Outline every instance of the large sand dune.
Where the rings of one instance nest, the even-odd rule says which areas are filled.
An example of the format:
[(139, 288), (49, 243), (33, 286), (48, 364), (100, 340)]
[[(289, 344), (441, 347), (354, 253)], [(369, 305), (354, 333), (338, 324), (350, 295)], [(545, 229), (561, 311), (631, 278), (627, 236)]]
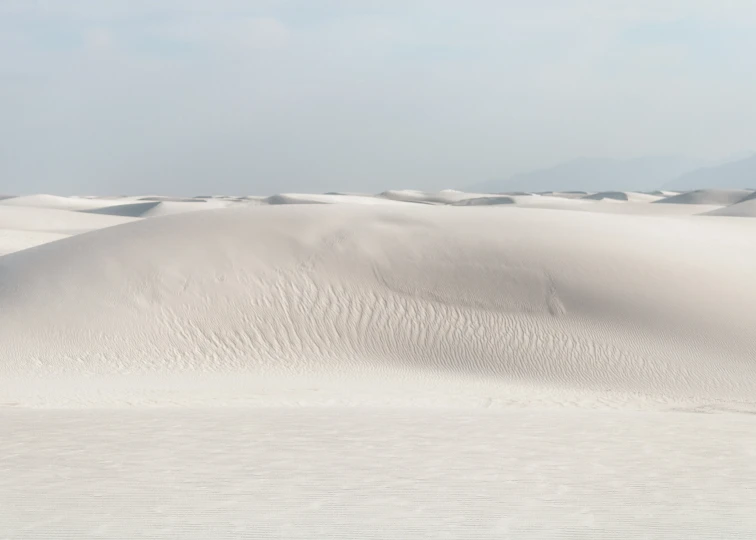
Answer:
[(0, 460), (0, 536), (26, 539), (47, 537), (306, 538), (658, 538), (697, 539), (754, 537), (756, 413), (756, 220), (727, 217), (750, 214), (752, 191), (681, 194), (683, 204), (650, 204), (655, 198), (601, 193), (584, 199), (545, 195), (401, 192), (377, 195), (341, 194), (185, 199), (167, 197), (53, 200), (33, 197), (0, 207)]
[(752, 396), (756, 365), (750, 361), (756, 346), (756, 290), (755, 223), (714, 222), (696, 217), (669, 219), (535, 209), (490, 209), (407, 206), (295, 205), (225, 209), (158, 218), (105, 229), (5, 256), (2, 260), (0, 331), (0, 368), (4, 376), (192, 371), (273, 373), (277, 374), (390, 372), (464, 375), (590, 390), (614, 389), (635, 392), (745, 399)]

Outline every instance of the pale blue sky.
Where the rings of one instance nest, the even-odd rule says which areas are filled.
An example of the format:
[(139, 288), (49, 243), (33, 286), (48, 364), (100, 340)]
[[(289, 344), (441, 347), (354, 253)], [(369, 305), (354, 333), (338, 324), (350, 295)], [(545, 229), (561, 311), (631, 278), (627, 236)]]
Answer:
[(644, 155), (678, 155), (714, 159), (754, 148), (756, 139), (756, 68), (756, 3), (751, 0), (518, 0), (258, 0), (0, 0), (0, 192), (107, 193), (260, 193), (339, 190), (370, 191), (407, 187), (430, 189), (458, 187), (583, 156), (628, 158)]

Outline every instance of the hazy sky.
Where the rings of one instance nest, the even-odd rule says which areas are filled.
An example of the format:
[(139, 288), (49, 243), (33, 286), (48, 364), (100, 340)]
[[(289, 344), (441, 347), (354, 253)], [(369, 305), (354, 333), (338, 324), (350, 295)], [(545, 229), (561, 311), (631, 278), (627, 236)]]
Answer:
[(0, 0), (0, 192), (107, 193), (261, 193), (340, 190), (371, 191), (407, 187), (434, 189), (457, 187), (582, 156), (615, 157), (668, 154), (715, 158), (756, 147), (756, 1), (747, 0)]

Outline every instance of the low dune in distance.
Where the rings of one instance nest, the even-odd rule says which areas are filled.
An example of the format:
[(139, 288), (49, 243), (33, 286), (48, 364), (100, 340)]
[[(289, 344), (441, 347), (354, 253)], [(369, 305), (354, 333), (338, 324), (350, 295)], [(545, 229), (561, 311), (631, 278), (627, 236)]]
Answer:
[(657, 203), (676, 204), (688, 204), (727, 205), (734, 204), (751, 195), (754, 191), (741, 189), (701, 189), (670, 196), (656, 201)]
[(748, 197), (746, 199), (728, 206), (711, 211), (706, 213), (706, 215), (715, 216), (746, 217), (755, 218), (756, 216), (756, 198)]
[(653, 202), (661, 199), (664, 196), (651, 194), (632, 192), (623, 192), (602, 192), (586, 195), (583, 199), (594, 200), (611, 200), (624, 201), (647, 202)]
[(83, 211), (95, 214), (112, 215), (126, 217), (140, 218), (162, 216), (194, 211), (214, 209), (228, 206), (224, 201), (203, 201), (202, 200), (189, 202), (185, 201), (155, 201), (139, 202), (120, 204)]
[(0, 199), (0, 205), (5, 206), (12, 206), (36, 208), (43, 208), (63, 210), (86, 210), (106, 207), (114, 204), (118, 204), (119, 199), (108, 199), (77, 197), (66, 197), (43, 194), (37, 195), (21, 196), (15, 197), (11, 196)]

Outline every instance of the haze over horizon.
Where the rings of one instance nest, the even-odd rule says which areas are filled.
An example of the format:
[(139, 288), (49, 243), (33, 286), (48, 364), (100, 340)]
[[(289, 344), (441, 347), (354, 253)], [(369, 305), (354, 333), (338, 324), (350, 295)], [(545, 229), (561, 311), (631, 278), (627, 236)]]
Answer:
[(746, 1), (574, 1), (567, 5), (551, 0), (532, 5), (511, 1), (329, 1), (279, 0), (198, 2), (76, 0), (54, 3), (1, 0), (0, 7), (0, 165), (3, 193), (254, 193), (348, 191), (377, 192), (393, 188), (441, 189), (458, 188), (569, 162), (578, 157), (626, 159), (648, 156), (679, 156), (707, 163), (748, 153), (756, 139), (756, 77), (748, 51), (756, 49), (756, 5)]

